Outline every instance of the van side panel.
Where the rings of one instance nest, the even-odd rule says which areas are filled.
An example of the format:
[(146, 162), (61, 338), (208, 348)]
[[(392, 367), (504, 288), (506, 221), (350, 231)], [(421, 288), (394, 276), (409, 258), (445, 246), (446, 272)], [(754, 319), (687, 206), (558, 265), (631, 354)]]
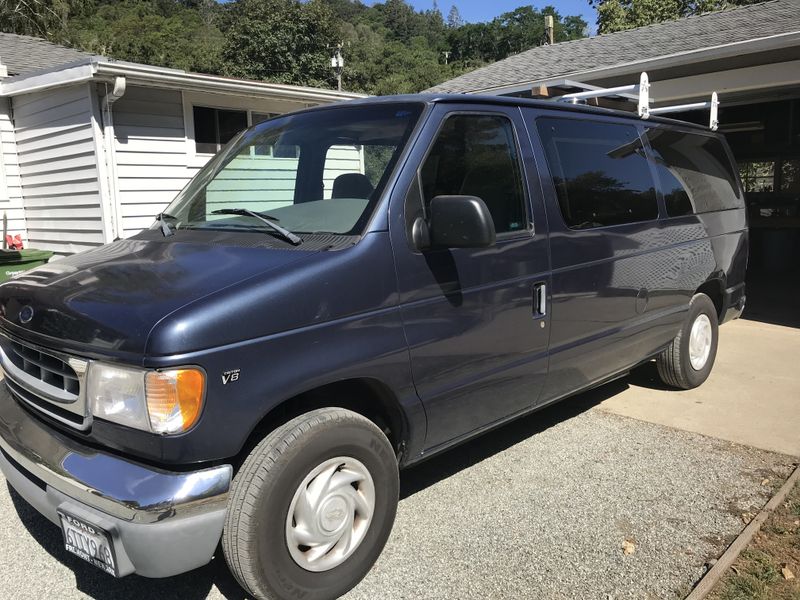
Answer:
[[(541, 402), (547, 402), (588, 386), (635, 365), (660, 351), (677, 334), (694, 291), (714, 273), (719, 271), (713, 245), (703, 222), (695, 215), (678, 226), (664, 221), (663, 199), (658, 195), (658, 217), (647, 221), (579, 229), (567, 227), (552, 176), (547, 171), (552, 168), (534, 120), (541, 116), (551, 117), (550, 111), (528, 110), (526, 118), (533, 140), (537, 159), (543, 170), (542, 179), (550, 232), (552, 264), (552, 311), (549, 376)], [(602, 123), (632, 123), (611, 118), (591, 116), (586, 119)], [(637, 165), (647, 170), (647, 163)]]

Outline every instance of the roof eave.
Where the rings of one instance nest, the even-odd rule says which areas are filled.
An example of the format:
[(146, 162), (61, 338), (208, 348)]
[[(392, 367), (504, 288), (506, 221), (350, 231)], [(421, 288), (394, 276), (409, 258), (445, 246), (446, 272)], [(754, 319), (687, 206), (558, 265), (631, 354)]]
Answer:
[(647, 59), (635, 60), (610, 66), (580, 71), (571, 71), (507, 85), (488, 87), (459, 92), (461, 93), (499, 95), (510, 94), (529, 91), (533, 86), (545, 85), (550, 82), (567, 78), (582, 82), (598, 80), (645, 71), (650, 71), (732, 57), (785, 48), (800, 44), (800, 31), (781, 34), (671, 54)]
[(298, 86), (234, 79), (148, 65), (110, 60), (103, 57), (91, 57), (84, 60), (7, 79), (0, 82), (0, 96), (8, 97), (91, 81), (105, 81), (124, 76), (128, 84), (177, 89), (189, 91), (199, 91), (258, 98), (277, 98), (302, 102), (334, 102), (366, 97), (362, 94)]

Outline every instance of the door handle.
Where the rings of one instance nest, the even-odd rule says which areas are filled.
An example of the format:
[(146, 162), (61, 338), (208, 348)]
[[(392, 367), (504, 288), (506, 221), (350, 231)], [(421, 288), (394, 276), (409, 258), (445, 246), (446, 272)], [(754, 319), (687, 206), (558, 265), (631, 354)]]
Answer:
[(533, 285), (533, 318), (540, 318), (546, 316), (546, 303), (547, 299), (546, 290), (546, 285), (544, 282), (540, 282)]

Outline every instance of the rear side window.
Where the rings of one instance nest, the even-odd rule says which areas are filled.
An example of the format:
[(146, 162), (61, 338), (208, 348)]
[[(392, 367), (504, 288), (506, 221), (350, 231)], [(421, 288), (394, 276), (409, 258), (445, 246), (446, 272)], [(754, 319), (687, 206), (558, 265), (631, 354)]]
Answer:
[(724, 210), (743, 206), (733, 166), (720, 140), (710, 136), (660, 128), (647, 130), (647, 135), (652, 149), (668, 215), (673, 216)]
[(565, 222), (571, 229), (584, 229), (652, 220), (659, 214), (653, 181), (640, 137), (635, 126), (556, 118), (539, 118), (537, 124)]
[(447, 118), (420, 172), (426, 209), (432, 198), (441, 195), (466, 195), (477, 196), (485, 202), (491, 214), (497, 234), (524, 230), (527, 226), (521, 172), (512, 123), (507, 117), (495, 115), (456, 114)]

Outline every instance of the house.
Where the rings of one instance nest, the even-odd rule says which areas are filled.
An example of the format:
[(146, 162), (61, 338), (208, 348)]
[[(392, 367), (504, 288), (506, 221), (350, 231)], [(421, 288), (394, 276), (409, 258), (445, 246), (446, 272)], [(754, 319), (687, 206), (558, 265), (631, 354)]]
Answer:
[[(750, 263), (751, 291), (763, 290), (763, 284), (776, 282), (780, 285), (769, 292), (770, 302), (779, 297), (795, 299), (800, 291), (800, 109), (800, 0), (774, 0), (767, 2), (715, 12), (624, 31), (534, 48), (448, 81), (428, 91), (439, 93), (472, 93), (542, 97), (589, 89), (593, 86), (608, 87), (637, 83), (641, 72), (647, 72), (651, 83), (650, 93), (656, 105), (690, 103), (708, 99), (713, 90), (718, 92), (720, 101), (719, 128), (726, 136), (734, 153), (747, 194), (751, 248)], [(708, 112), (689, 111), (668, 116), (704, 123), (708, 122)], [(800, 316), (795, 305), (791, 310), (793, 317), (780, 318), (800, 326)]]
[[(316, 105), (347, 100), (361, 95), (329, 90), (227, 78), (107, 59), (25, 36), (0, 32), (0, 210), (7, 214), (10, 233), (20, 233), (28, 246), (51, 250), (61, 255), (82, 251), (135, 233), (148, 226), (213, 154), (241, 129), (275, 115)], [(342, 158), (357, 164), (358, 153), (344, 148)]]

